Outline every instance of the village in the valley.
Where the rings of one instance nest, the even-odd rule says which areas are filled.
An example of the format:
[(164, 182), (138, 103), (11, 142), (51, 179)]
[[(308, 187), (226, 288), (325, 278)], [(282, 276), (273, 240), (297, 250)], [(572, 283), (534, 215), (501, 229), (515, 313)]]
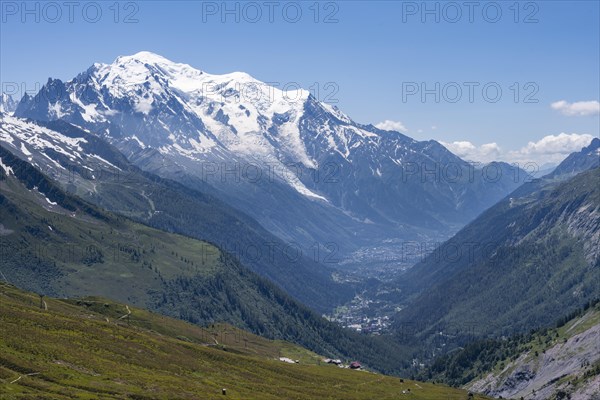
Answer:
[(335, 322), (346, 328), (352, 329), (358, 332), (366, 334), (379, 335), (385, 333), (388, 329), (390, 325), (390, 318), (386, 311), (389, 306), (387, 303), (377, 300), (369, 299), (365, 293), (355, 295), (352, 301), (345, 305), (337, 308), (331, 315), (324, 315), (329, 321)]

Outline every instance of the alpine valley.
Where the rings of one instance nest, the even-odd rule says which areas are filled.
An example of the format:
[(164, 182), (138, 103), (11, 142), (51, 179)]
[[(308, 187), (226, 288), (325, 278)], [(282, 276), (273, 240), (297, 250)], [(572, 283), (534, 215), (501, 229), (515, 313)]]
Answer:
[(460, 158), (435, 140), (417, 141), (399, 132), (360, 123), (309, 91), (268, 84), (239, 71), (218, 76), (145, 51), (104, 64), (96, 63), (69, 81), (50, 78), (37, 93), (24, 95), (18, 102), (6, 93), (0, 97), (0, 369), (0, 398), (113, 398), (223, 398), (407, 398), (434, 400), (507, 398), (588, 400), (600, 398), (600, 138), (570, 155), (543, 177), (505, 162), (475, 163)]

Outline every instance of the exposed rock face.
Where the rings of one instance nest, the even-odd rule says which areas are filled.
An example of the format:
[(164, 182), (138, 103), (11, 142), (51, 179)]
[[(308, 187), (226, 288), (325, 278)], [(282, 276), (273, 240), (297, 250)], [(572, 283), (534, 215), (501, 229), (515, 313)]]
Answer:
[(470, 390), (487, 394), (494, 397), (513, 398), (522, 398), (532, 400), (542, 400), (560, 398), (575, 400), (583, 400), (600, 399), (600, 375), (585, 376), (587, 372), (600, 361), (600, 323), (598, 323), (598, 312), (587, 314), (569, 328), (571, 332), (588, 324), (595, 320), (595, 324), (581, 332), (569, 338), (565, 342), (557, 344), (537, 356), (528, 352), (522, 355), (516, 360), (508, 364), (501, 373), (489, 375), (468, 385)]

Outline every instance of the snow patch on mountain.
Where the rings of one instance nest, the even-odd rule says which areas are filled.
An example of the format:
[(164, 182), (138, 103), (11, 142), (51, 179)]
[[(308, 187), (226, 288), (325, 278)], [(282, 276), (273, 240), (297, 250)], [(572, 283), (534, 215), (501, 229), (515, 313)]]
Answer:
[(31, 156), (31, 153), (27, 148), (23, 142), (22, 141), (20, 148), (22, 153), (26, 155), (27, 156)]
[(12, 168), (4, 164), (1, 158), (0, 159), (0, 166), (4, 171), (7, 176), (14, 174)]
[(16, 109), (17, 105), (17, 101), (14, 100), (12, 96), (6, 93), (0, 93), (0, 112), (2, 113), (6, 113), (10, 114), (14, 112)]
[[(89, 142), (83, 137), (71, 137), (51, 129), (2, 113), (0, 117), (0, 140), (15, 154), (41, 169), (50, 174), (72, 174), (72, 165), (61, 165), (61, 158), (91, 172), (96, 170), (113, 171), (120, 171), (120, 168), (94, 152), (88, 147), (84, 148)], [(69, 173), (65, 172), (69, 168)]]
[[(82, 138), (72, 138), (54, 131), (12, 116), (4, 115), (0, 118), (0, 137), (2, 141), (10, 144), (16, 148), (15, 139), (19, 142), (18, 150), (24, 155), (28, 157), (32, 156), (32, 151), (24, 144), (27, 143), (32, 148), (38, 151), (50, 149), (63, 154), (71, 158), (75, 155), (76, 157), (81, 159), (81, 152), (83, 151), (79, 144), (87, 141)], [(66, 151), (65, 148), (68, 148), (73, 151)]]

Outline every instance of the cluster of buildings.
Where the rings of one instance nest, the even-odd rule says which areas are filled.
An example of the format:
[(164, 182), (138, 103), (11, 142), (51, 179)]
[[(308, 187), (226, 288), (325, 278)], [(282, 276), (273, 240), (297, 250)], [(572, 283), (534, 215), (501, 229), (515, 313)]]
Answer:
[(373, 301), (357, 295), (348, 305), (339, 308), (331, 315), (323, 316), (330, 321), (335, 322), (346, 328), (354, 330), (361, 333), (377, 335), (385, 333), (388, 329), (390, 325), (390, 317), (387, 315), (376, 315), (379, 308)]
[(346, 368), (358, 370), (362, 368), (361, 364), (359, 362), (355, 361), (352, 362), (347, 365), (343, 364), (343, 362), (339, 359), (324, 359), (323, 362), (330, 364), (336, 365), (341, 368)]

